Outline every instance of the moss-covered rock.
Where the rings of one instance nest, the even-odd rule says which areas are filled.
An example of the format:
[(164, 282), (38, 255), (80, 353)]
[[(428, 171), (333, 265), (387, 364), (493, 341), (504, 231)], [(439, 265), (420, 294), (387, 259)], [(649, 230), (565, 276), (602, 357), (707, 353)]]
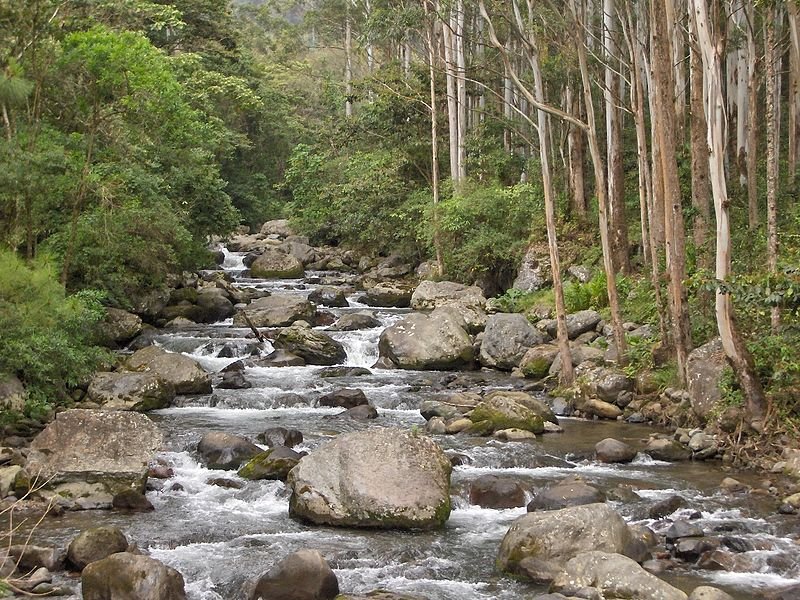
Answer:
[(302, 455), (286, 447), (280, 446), (261, 453), (254, 457), (238, 470), (238, 475), (246, 479), (253, 480), (276, 480), (285, 481), (289, 472), (299, 461)]
[(516, 401), (503, 396), (497, 396), (483, 401), (473, 410), (469, 417), (475, 425), (473, 431), (480, 429), (489, 433), (500, 430), (514, 428), (526, 430), (535, 433), (542, 433), (544, 429), (543, 418), (531, 409)]

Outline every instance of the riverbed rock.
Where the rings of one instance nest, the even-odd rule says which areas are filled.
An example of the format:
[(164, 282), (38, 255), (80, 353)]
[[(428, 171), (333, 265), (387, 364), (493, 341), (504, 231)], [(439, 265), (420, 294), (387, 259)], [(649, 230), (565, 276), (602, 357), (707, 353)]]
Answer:
[(243, 463), (253, 458), (263, 451), (246, 438), (225, 432), (212, 431), (204, 434), (197, 446), (197, 450), (207, 467), (211, 469), (236, 469)]
[(555, 578), (550, 589), (570, 596), (580, 589), (593, 588), (598, 590), (602, 598), (627, 598), (637, 600), (687, 600), (686, 594), (646, 571), (633, 560), (620, 554), (600, 551), (583, 552), (566, 562), (563, 572)]
[(692, 591), (687, 600), (734, 600), (733, 596), (717, 588), (709, 586), (699, 586)]
[[(570, 347), (570, 354), (574, 368), (584, 363), (593, 364), (602, 364), (605, 356), (603, 350), (590, 346), (579, 345)], [(555, 375), (561, 372), (561, 356), (557, 353), (548, 372), (551, 375)]]
[(168, 352), (156, 346), (150, 346), (135, 352), (126, 362), (126, 368), (133, 371), (153, 373), (173, 386), (176, 394), (207, 394), (212, 392), (211, 376), (194, 360), (183, 354)]
[(142, 320), (139, 316), (124, 310), (110, 307), (106, 309), (106, 315), (102, 321), (98, 324), (98, 339), (101, 344), (114, 349), (123, 347), (141, 333), (142, 329)]
[(525, 506), (525, 488), (517, 481), (508, 477), (487, 474), (479, 477), (470, 484), (469, 491), (469, 499), (471, 504), (480, 506), (484, 508), (503, 509)]
[(637, 451), (628, 444), (612, 438), (606, 438), (595, 445), (595, 454), (598, 461), (605, 463), (629, 463), (636, 457)]
[(606, 504), (596, 503), (557, 510), (527, 513), (515, 520), (503, 538), (496, 563), (501, 571), (525, 577), (520, 568), (520, 562), (528, 557), (561, 565), (580, 553), (595, 550), (618, 553), (626, 553), (634, 542), (630, 530), (620, 515)]
[(342, 344), (324, 333), (313, 329), (305, 321), (297, 321), (292, 326), (283, 328), (276, 337), (273, 343), (275, 348), (289, 352), (303, 359), (306, 364), (317, 365), (333, 365), (345, 362), (346, 358), (346, 353)]
[(376, 328), (381, 326), (380, 321), (374, 317), (372, 313), (361, 311), (356, 313), (347, 313), (343, 315), (332, 325), (327, 329), (331, 331), (350, 331), (364, 329)]
[(535, 434), (544, 432), (543, 418), (532, 409), (507, 396), (500, 395), (486, 398), (472, 410), (469, 418), (482, 433), (489, 434), (495, 431), (513, 428), (529, 431)]
[(142, 413), (72, 409), (60, 413), (32, 442), (26, 465), (26, 472), (38, 475), (40, 481), (47, 481), (46, 487), (56, 493), (71, 494), (70, 490), (81, 489), (86, 496), (96, 493), (109, 494), (108, 502), (114, 494), (125, 489), (144, 491), (149, 462), (162, 445), (162, 435), (158, 427)]
[(344, 408), (349, 409), (358, 406), (368, 404), (368, 399), (362, 390), (351, 388), (342, 388), (333, 391), (320, 397), (318, 401), (319, 406)]
[(299, 430), (293, 429), (289, 429), (282, 427), (271, 427), (266, 430), (257, 436), (257, 440), (270, 447), (285, 446), (291, 448), (303, 442), (303, 434)]
[(605, 502), (606, 498), (604, 493), (597, 488), (581, 480), (571, 478), (546, 487), (537, 491), (533, 499), (527, 506), (527, 512), (555, 510), (576, 506)]
[(252, 366), (265, 367), (278, 367), (301, 366), (305, 366), (305, 360), (293, 353), (285, 350), (277, 349), (266, 356), (252, 361)]
[(25, 389), (21, 381), (16, 376), (0, 374), (0, 410), (21, 412), (24, 410), (26, 397), (27, 397)]
[(358, 298), (360, 302), (369, 306), (378, 307), (389, 307), (406, 308), (410, 305), (411, 297), (411, 290), (398, 284), (382, 282), (367, 290), (363, 295)]
[(277, 446), (266, 451), (260, 453), (251, 459), (238, 470), (238, 475), (243, 478), (250, 480), (276, 480), (285, 481), (289, 472), (299, 461), (303, 455), (284, 446)]
[(305, 266), (309, 265), (315, 262), (316, 258), (316, 250), (305, 241), (298, 239), (291, 239), (285, 241), (277, 247), (280, 250), (297, 259)]
[(549, 254), (546, 248), (539, 244), (532, 244), (527, 250), (522, 260), (516, 277), (512, 285), (512, 288), (526, 292), (532, 292), (544, 288), (552, 279), (552, 272)]
[(439, 398), (422, 401), (419, 406), (420, 414), (427, 420), (437, 417), (441, 417), (445, 420), (460, 417), (476, 407), (482, 400), (479, 394), (472, 392), (459, 392), (450, 395), (445, 398)]
[(480, 361), (483, 366), (492, 367), (504, 370), (510, 370), (518, 366), (521, 360), (530, 349), (544, 343), (546, 339), (542, 332), (534, 328), (522, 314), (516, 313), (512, 314), (500, 313), (488, 317), (480, 350)]
[(185, 600), (184, 579), (179, 572), (150, 557), (126, 552), (119, 552), (99, 561), (93, 562), (83, 570), (81, 579), (83, 600)]
[(253, 582), (245, 592), (248, 600), (333, 600), (339, 593), (338, 580), (323, 556), (316, 550), (302, 549), (288, 556)]
[(344, 291), (342, 288), (330, 286), (321, 286), (309, 293), (308, 300), (318, 305), (329, 307), (348, 307), (348, 302)]
[(224, 289), (213, 287), (207, 287), (200, 290), (197, 295), (198, 318), (197, 321), (203, 323), (215, 323), (226, 319), (234, 315), (235, 310), (233, 304), (228, 297)]
[(233, 325), (239, 327), (248, 327), (244, 312), (255, 327), (281, 327), (288, 326), (299, 320), (312, 321), (316, 311), (316, 306), (311, 302), (300, 296), (289, 294), (273, 294), (273, 295), (255, 300), (246, 307), (238, 311), (233, 318)]
[(131, 410), (140, 412), (165, 408), (170, 405), (175, 396), (175, 387), (155, 373), (115, 372), (100, 372), (93, 376), (88, 389), (88, 399), (108, 410)]
[(616, 403), (621, 393), (633, 391), (634, 387), (634, 380), (623, 373), (615, 369), (603, 367), (585, 368), (582, 367), (579, 374), (583, 382), (582, 387), (584, 394), (595, 397), (603, 401), (610, 403)]
[(301, 260), (294, 256), (276, 248), (266, 247), (261, 255), (251, 264), (250, 269), (251, 275), (255, 277), (269, 279), (291, 279), (303, 277), (304, 272), (304, 266)]
[(248, 389), (252, 387), (252, 383), (247, 380), (241, 371), (231, 371), (222, 374), (222, 378), (216, 386), (217, 389), (232, 389), (237, 390), (244, 389)]
[(76, 570), (81, 571), (89, 564), (107, 557), (115, 553), (124, 552), (128, 549), (129, 543), (123, 532), (115, 526), (103, 526), (83, 531), (70, 542), (67, 551), (67, 558), (69, 562)]
[(291, 490), (290, 515), (317, 524), (344, 526), (410, 529), (431, 529), (443, 526), (450, 514), (450, 462), (439, 446), (425, 435), (390, 428), (376, 428), (358, 432), (341, 434), (304, 458), (289, 474), (287, 485)]
[(380, 356), (389, 360), (399, 368), (421, 370), (431, 369), (436, 370), (452, 369), (470, 365), (473, 359), (474, 351), (471, 337), (457, 321), (448, 313), (435, 309), (431, 314), (412, 314), (384, 330), (380, 337), (379, 346)]
[(440, 306), (451, 304), (459, 304), (485, 309), (486, 300), (481, 289), (477, 286), (469, 286), (447, 281), (438, 282), (430, 281), (422, 281), (414, 291), (411, 300), (411, 308), (418, 310), (432, 310)]
[(670, 462), (688, 460), (691, 458), (691, 451), (686, 448), (677, 441), (665, 438), (651, 438), (643, 451), (655, 459)]
[(721, 338), (717, 337), (705, 344), (693, 350), (689, 355), (687, 361), (687, 369), (688, 391), (690, 395), (692, 409), (697, 416), (703, 419), (707, 417), (709, 412), (720, 399), (719, 381), (723, 371), (727, 364), (727, 360), (722, 345)]
[[(573, 340), (582, 334), (595, 329), (602, 319), (600, 314), (596, 311), (592, 310), (581, 310), (566, 316), (566, 325), (569, 339)], [(552, 338), (556, 338), (557, 328), (557, 324), (554, 318), (546, 323), (546, 331)]]
[(615, 420), (624, 413), (617, 405), (595, 398), (583, 399), (578, 404), (578, 408), (589, 415), (596, 416), (600, 418)]
[(541, 379), (547, 376), (550, 369), (559, 352), (557, 346), (553, 344), (542, 344), (528, 349), (519, 363), (522, 374), (527, 378), (537, 379)]
[[(23, 572), (30, 571), (43, 567), (51, 572), (63, 570), (66, 559), (66, 552), (63, 547), (47, 546), (39, 546), (28, 543), (26, 544), (13, 545), (7, 547), (8, 552), (7, 556), (13, 559), (19, 571)], [(0, 570), (6, 565), (0, 564)], [(0, 563), (3, 562), (0, 558)]]
[(548, 404), (541, 399), (526, 392), (507, 390), (497, 390), (486, 394), (483, 401), (492, 401), (500, 398), (513, 401), (524, 406), (532, 411), (546, 422), (558, 425), (558, 419)]
[(276, 219), (265, 222), (260, 229), (260, 233), (264, 236), (274, 236), (280, 238), (286, 238), (294, 234), (290, 226), (288, 219)]

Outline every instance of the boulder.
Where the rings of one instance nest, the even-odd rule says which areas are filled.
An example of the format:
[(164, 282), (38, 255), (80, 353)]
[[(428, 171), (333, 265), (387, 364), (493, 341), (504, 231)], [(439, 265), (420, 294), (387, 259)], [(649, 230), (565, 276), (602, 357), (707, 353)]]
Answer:
[(366, 291), (359, 299), (361, 303), (376, 307), (390, 307), (405, 308), (410, 305), (411, 297), (411, 291), (404, 287), (389, 283), (380, 283)]
[(93, 376), (88, 389), (88, 399), (109, 410), (122, 410), (145, 411), (164, 408), (170, 405), (175, 396), (175, 389), (173, 385), (156, 374), (151, 372), (145, 373), (119, 372), (99, 372)]
[(476, 307), (483, 309), (486, 304), (486, 300), (481, 289), (477, 286), (469, 286), (447, 281), (438, 282), (428, 281), (422, 281), (414, 291), (411, 298), (411, 308), (418, 310), (432, 310), (440, 306), (451, 304), (459, 304)]
[(510, 370), (518, 366), (521, 360), (530, 349), (545, 342), (545, 335), (531, 325), (524, 315), (516, 313), (512, 314), (499, 313), (488, 317), (480, 350), (480, 361), (483, 366), (492, 367), (504, 370)]
[(146, 512), (154, 510), (154, 506), (150, 502), (144, 494), (136, 490), (128, 489), (120, 492), (113, 496), (112, 501), (112, 508), (119, 510), (133, 512)]
[[(717, 588), (709, 586), (699, 586), (692, 591), (687, 600), (734, 600), (733, 596)], [(797, 592), (800, 592), (799, 588)]]
[(606, 498), (603, 492), (581, 480), (569, 479), (544, 488), (538, 491), (533, 499), (527, 506), (528, 512), (554, 510), (583, 505), (605, 502)]
[(676, 461), (689, 460), (691, 457), (691, 451), (686, 448), (678, 442), (674, 440), (665, 438), (654, 438), (649, 440), (644, 450), (648, 455), (657, 460), (672, 462)]
[(550, 590), (570, 595), (584, 588), (594, 588), (600, 593), (602, 598), (625, 598), (635, 600), (687, 600), (686, 594), (649, 573), (631, 559), (618, 553), (612, 553), (601, 551), (590, 551), (578, 555), (565, 563), (564, 572), (555, 577)]
[(689, 354), (687, 362), (687, 371), (688, 391), (690, 396), (692, 409), (697, 416), (703, 419), (707, 417), (709, 412), (720, 399), (719, 383), (723, 370), (728, 364), (721, 340), (718, 336), (704, 345), (695, 349)]
[(252, 387), (252, 384), (246, 379), (241, 371), (230, 371), (222, 374), (220, 382), (215, 386), (219, 389), (248, 389)]
[(526, 378), (541, 379), (547, 376), (551, 367), (559, 352), (558, 348), (553, 344), (543, 344), (528, 349), (520, 361), (519, 366), (523, 374)]
[(262, 449), (243, 437), (224, 432), (209, 432), (204, 434), (198, 445), (197, 450), (209, 469), (236, 469), (244, 462), (249, 460), (261, 453)]
[(594, 396), (603, 401), (611, 403), (615, 403), (621, 393), (634, 391), (634, 380), (623, 373), (615, 369), (603, 367), (597, 367), (595, 368), (581, 368), (580, 372), (581, 378), (584, 382), (582, 388), (585, 394)]
[(126, 552), (120, 552), (93, 563), (84, 569), (81, 578), (83, 600), (185, 600), (184, 579), (179, 572), (150, 557)]
[(37, 546), (30, 543), (13, 545), (7, 547), (9, 557), (13, 558), (19, 572), (33, 571), (39, 568), (43, 567), (49, 571), (59, 571), (64, 569), (64, 565), (66, 558), (66, 552), (62, 547), (46, 546)]
[(579, 554), (593, 550), (617, 553), (625, 553), (632, 545), (634, 539), (628, 527), (620, 515), (606, 504), (598, 503), (567, 508), (560, 510), (528, 513), (516, 519), (503, 538), (497, 560), (498, 566), (502, 571), (524, 576), (520, 569), (520, 562), (528, 557), (562, 565)]
[(125, 366), (132, 371), (147, 372), (153, 373), (173, 386), (176, 394), (206, 394), (212, 392), (211, 376), (194, 360), (183, 354), (168, 352), (156, 346), (150, 346), (135, 352), (126, 362)]
[(462, 392), (449, 395), (448, 398), (425, 400), (420, 403), (419, 408), (421, 414), (427, 421), (437, 416), (446, 419), (444, 420), (460, 417), (476, 407), (482, 400), (480, 396), (476, 393), (470, 392)]
[(299, 430), (293, 429), (287, 429), (283, 427), (271, 427), (256, 437), (259, 441), (270, 447), (285, 446), (291, 448), (303, 442), (303, 435)]
[(284, 446), (278, 446), (269, 450), (262, 452), (251, 459), (238, 470), (238, 475), (243, 478), (251, 480), (276, 480), (285, 481), (289, 472), (299, 461), (303, 455)]
[(589, 415), (596, 416), (600, 418), (615, 420), (623, 414), (623, 411), (617, 405), (595, 398), (588, 398), (590, 399), (579, 402), (578, 408)]
[(317, 372), (317, 376), (321, 378), (359, 377), (373, 374), (370, 370), (364, 367), (342, 366), (334, 366), (332, 367), (328, 367), (321, 369)]
[(316, 260), (316, 253), (313, 247), (302, 241), (287, 240), (277, 247), (280, 250), (297, 259), (304, 265), (308, 265), (312, 263)]
[[(582, 334), (595, 329), (602, 319), (600, 314), (593, 310), (583, 310), (566, 315), (566, 323), (569, 340), (574, 340)], [(546, 330), (549, 335), (554, 338), (556, 337), (557, 324), (555, 319), (547, 323)]]
[(322, 286), (309, 293), (308, 300), (318, 305), (329, 307), (348, 307), (348, 302), (344, 291), (342, 288), (330, 286)]
[(322, 332), (314, 330), (306, 323), (301, 321), (282, 329), (273, 342), (275, 348), (289, 352), (303, 359), (306, 364), (319, 365), (333, 365), (345, 362), (346, 358), (346, 353), (342, 344)]
[(253, 277), (269, 279), (290, 279), (301, 278), (304, 274), (304, 265), (298, 258), (281, 250), (270, 247), (266, 247), (263, 253), (250, 265), (250, 272)]
[(265, 222), (260, 229), (260, 233), (265, 236), (274, 236), (284, 238), (291, 236), (293, 232), (287, 219), (276, 219)]
[[(603, 364), (605, 354), (603, 350), (590, 346), (578, 345), (580, 346), (571, 346), (570, 353), (574, 367), (586, 363)], [(557, 353), (549, 370), (549, 375), (554, 375), (560, 373), (561, 367), (561, 357)]]
[(341, 316), (332, 326), (328, 327), (329, 331), (350, 331), (364, 329), (376, 328), (381, 326), (381, 322), (370, 313), (366, 312), (358, 312), (356, 313), (348, 313)]
[(376, 408), (371, 405), (360, 405), (346, 410), (333, 416), (332, 418), (346, 418), (363, 421), (374, 419), (377, 419), (379, 415)]
[(134, 338), (142, 332), (142, 320), (139, 316), (117, 308), (106, 308), (106, 315), (102, 321), (98, 324), (98, 341), (103, 345), (112, 348), (118, 348), (123, 347)]
[(27, 395), (24, 387), (21, 381), (15, 375), (4, 375), (0, 374), (0, 410), (22, 412), (25, 407), (25, 403)]
[(37, 474), (41, 481), (48, 480), (47, 487), (57, 492), (70, 493), (71, 484), (89, 482), (94, 492), (113, 495), (127, 488), (144, 492), (149, 462), (162, 445), (162, 435), (158, 427), (143, 414), (127, 412), (72, 409), (60, 413), (31, 443), (26, 469), (28, 473)]
[(443, 526), (450, 514), (450, 462), (440, 447), (427, 436), (396, 429), (376, 428), (358, 432), (342, 434), (302, 459), (289, 474), (287, 484), (292, 493), (290, 500), (290, 516), (317, 524), (364, 527), (412, 529), (431, 529)]
[(484, 310), (478, 306), (468, 305), (466, 304), (456, 303), (454, 304), (448, 304), (438, 307), (436, 311), (442, 314), (447, 314), (461, 325), (466, 331), (472, 335), (476, 335), (484, 330), (487, 322), (487, 316)]
[(531, 410), (546, 422), (558, 424), (558, 419), (552, 410), (544, 401), (525, 392), (504, 390), (497, 390), (486, 395), (484, 401), (491, 401), (501, 398), (513, 401), (522, 405)]
[(517, 481), (510, 478), (487, 474), (479, 477), (469, 485), (469, 500), (471, 504), (480, 506), (484, 508), (503, 509), (525, 506), (525, 488)]
[(526, 251), (519, 268), (517, 276), (512, 284), (512, 288), (526, 292), (536, 291), (548, 285), (552, 279), (552, 272), (549, 255), (547, 248), (540, 245), (531, 245)]
[(224, 290), (216, 287), (208, 287), (200, 290), (197, 296), (198, 317), (195, 321), (205, 323), (215, 323), (226, 319), (234, 315), (235, 310), (233, 304), (227, 296)]
[(112, 526), (104, 526), (83, 531), (70, 542), (67, 551), (67, 558), (69, 562), (76, 570), (81, 571), (89, 564), (119, 552), (125, 552), (129, 546), (128, 540), (121, 530)]
[(635, 458), (637, 451), (627, 444), (618, 440), (611, 438), (607, 438), (595, 444), (595, 454), (598, 461), (604, 463), (629, 463)]
[(380, 357), (389, 359), (397, 366), (404, 369), (447, 369), (463, 367), (471, 364), (474, 354), (472, 339), (459, 322), (445, 312), (434, 310), (430, 315), (420, 314), (412, 314), (384, 330), (380, 337), (379, 345)]
[(324, 558), (317, 550), (302, 549), (288, 556), (251, 584), (246, 592), (247, 600), (333, 600), (340, 593), (337, 578)]
[(288, 326), (298, 320), (313, 321), (317, 306), (300, 296), (288, 294), (275, 294), (270, 296), (255, 300), (245, 308), (239, 310), (233, 317), (233, 325), (239, 327), (248, 327), (248, 325), (244, 312), (255, 327), (281, 327)]
[(543, 418), (533, 410), (511, 398), (504, 396), (496, 396), (486, 399), (475, 407), (469, 416), (470, 420), (484, 433), (489, 434), (495, 431), (513, 428), (539, 433), (544, 431)]
[(290, 352), (283, 350), (275, 350), (265, 357), (257, 359), (252, 361), (252, 366), (269, 368), (274, 367), (304, 366), (306, 361), (302, 358)]
[(349, 409), (354, 407), (368, 404), (368, 400), (362, 389), (342, 388), (333, 391), (320, 397), (318, 402), (319, 406), (332, 407), (337, 407)]

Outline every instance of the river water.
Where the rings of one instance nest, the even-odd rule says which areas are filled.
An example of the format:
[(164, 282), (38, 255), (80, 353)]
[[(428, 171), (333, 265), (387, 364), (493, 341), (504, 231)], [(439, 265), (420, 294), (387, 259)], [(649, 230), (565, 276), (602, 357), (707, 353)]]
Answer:
[[(725, 475), (758, 486), (758, 477), (724, 472), (719, 463), (661, 463), (640, 454), (630, 465), (602, 465), (590, 459), (595, 442), (611, 436), (641, 448), (652, 428), (642, 425), (562, 419), (563, 434), (547, 434), (529, 442), (506, 442), (463, 435), (436, 437), (445, 450), (465, 455), (467, 464), (453, 468), (453, 512), (443, 531), (421, 533), (341, 529), (305, 525), (288, 518), (288, 496), (283, 482), (243, 481), (232, 472), (209, 471), (200, 464), (190, 449), (207, 430), (222, 430), (253, 438), (267, 428), (277, 426), (299, 429), (305, 438), (298, 450), (312, 451), (339, 433), (370, 427), (423, 428), (425, 423), (418, 410), (419, 401), (450, 391), (519, 387), (520, 382), (498, 372), (449, 373), (377, 370), (364, 377), (319, 378), (320, 367), (247, 368), (244, 375), (254, 386), (245, 390), (215, 390), (212, 395), (185, 398), (175, 407), (150, 414), (165, 433), (167, 446), (161, 457), (173, 465), (175, 476), (165, 482), (164, 491), (179, 483), (182, 490), (148, 492), (156, 512), (130, 515), (100, 511), (77, 512), (46, 521), (35, 534), (40, 542), (67, 544), (81, 529), (104, 524), (116, 524), (143, 550), (182, 572), (190, 600), (228, 600), (240, 598), (242, 585), (293, 551), (308, 547), (320, 550), (333, 566), (343, 593), (361, 593), (378, 588), (416, 594), (435, 600), (532, 598), (544, 588), (513, 581), (495, 572), (494, 562), (501, 539), (512, 521), (526, 509), (486, 510), (469, 503), (468, 484), (476, 477), (488, 473), (515, 477), (532, 490), (575, 474), (605, 490), (627, 485), (636, 490), (641, 500), (611, 503), (627, 520), (665, 531), (671, 522), (646, 519), (649, 505), (677, 493), (689, 501), (672, 519), (700, 511), (699, 523), (708, 534), (734, 536), (749, 542), (753, 550), (742, 554), (750, 566), (742, 573), (683, 569), (664, 577), (688, 592), (700, 583), (719, 586), (738, 598), (761, 598), (765, 590), (800, 582), (800, 524), (797, 517), (776, 515), (774, 501), (757, 495), (729, 495), (717, 489)], [(214, 372), (253, 350), (249, 330), (232, 327), (231, 321), (161, 334), (156, 342), (168, 350), (186, 353)], [(347, 348), (347, 365), (370, 367), (378, 356), (377, 345), (381, 330), (409, 311), (398, 309), (371, 309), (383, 325), (376, 329), (331, 334)], [(341, 410), (314, 407), (318, 396), (340, 387), (360, 387), (379, 412), (379, 419), (365, 423), (330, 417)], [(245, 278), (241, 254), (227, 253), (223, 268), (236, 277), (237, 285), (305, 295), (316, 286), (303, 280), (264, 281)], [(220, 475), (242, 482), (242, 489), (223, 488), (207, 482)], [(328, 309), (337, 314), (366, 308), (350, 298), (350, 308)], [(216, 357), (222, 348), (235, 355), (231, 358)], [(314, 282), (326, 274), (310, 274)]]

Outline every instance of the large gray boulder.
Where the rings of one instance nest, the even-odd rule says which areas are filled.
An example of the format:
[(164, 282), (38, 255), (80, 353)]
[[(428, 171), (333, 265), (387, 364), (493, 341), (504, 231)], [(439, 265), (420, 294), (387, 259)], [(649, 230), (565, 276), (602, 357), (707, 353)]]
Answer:
[[(602, 319), (601, 315), (597, 311), (591, 310), (584, 310), (566, 315), (566, 325), (569, 339), (573, 340), (582, 334), (595, 329)], [(557, 321), (554, 319), (547, 322), (545, 328), (547, 332), (551, 337), (555, 338), (557, 333)]]
[(177, 394), (204, 394), (212, 392), (211, 376), (194, 360), (183, 354), (168, 352), (156, 346), (150, 346), (135, 352), (126, 362), (125, 367), (132, 371), (153, 373), (173, 386)]
[(265, 236), (270, 236), (270, 235), (282, 238), (290, 237), (294, 233), (291, 228), (287, 219), (276, 219), (265, 222), (260, 229), (260, 233)]
[(627, 525), (619, 514), (603, 502), (572, 507), (554, 511), (532, 512), (516, 519), (503, 538), (497, 560), (498, 567), (503, 571), (522, 576), (526, 576), (519, 564), (526, 559), (533, 559), (561, 565), (581, 553), (594, 550), (616, 553), (624, 553), (631, 548), (634, 539)]
[(354, 313), (347, 313), (342, 316), (331, 326), (327, 329), (331, 331), (350, 331), (362, 329), (376, 328), (381, 326), (381, 322), (375, 318), (373, 314), (368, 312), (358, 312)]
[(483, 366), (492, 367), (504, 370), (510, 370), (518, 366), (528, 350), (545, 342), (546, 338), (542, 332), (534, 328), (522, 314), (509, 314), (499, 313), (488, 317), (480, 350), (480, 361)]
[(112, 348), (117, 348), (122, 347), (138, 335), (142, 329), (142, 320), (139, 316), (117, 308), (107, 308), (105, 317), (98, 325), (98, 340), (103, 345)]
[(88, 398), (108, 410), (124, 410), (143, 411), (154, 410), (168, 407), (176, 395), (174, 385), (154, 373), (118, 372), (100, 372), (93, 376), (88, 389)]
[(232, 316), (235, 311), (233, 304), (228, 297), (227, 293), (222, 289), (214, 287), (207, 287), (200, 290), (197, 295), (197, 299), (196, 303), (198, 308), (197, 315), (197, 322), (208, 323), (215, 323), (226, 319)]
[(544, 422), (542, 416), (535, 410), (525, 405), (507, 394), (489, 395), (473, 409), (469, 415), (469, 419), (473, 422), (473, 429), (481, 433), (488, 434), (507, 429), (521, 429), (535, 434), (544, 432)]
[(126, 552), (120, 552), (90, 564), (83, 570), (81, 578), (83, 600), (185, 600), (184, 579), (179, 572), (150, 557)]
[(126, 551), (129, 546), (128, 540), (122, 531), (116, 527), (110, 526), (91, 528), (83, 531), (75, 538), (70, 543), (67, 550), (67, 559), (74, 568), (81, 572), (88, 565), (116, 553)]
[(532, 245), (527, 250), (521, 262), (517, 276), (513, 282), (512, 288), (527, 292), (537, 291), (549, 284), (552, 278), (552, 271), (550, 262), (549, 253), (546, 247), (536, 246)]
[(438, 445), (426, 436), (396, 429), (377, 428), (340, 435), (302, 459), (289, 474), (287, 484), (292, 493), (290, 500), (290, 515), (317, 524), (341, 526), (412, 529), (431, 529), (443, 526), (450, 514), (450, 461)]
[(414, 291), (411, 298), (411, 308), (418, 310), (432, 310), (438, 307), (450, 304), (461, 304), (485, 309), (486, 300), (480, 287), (476, 286), (466, 286), (462, 284), (446, 281), (439, 282), (423, 281)]
[(578, 555), (567, 562), (562, 573), (556, 577), (551, 586), (551, 591), (560, 592), (566, 595), (571, 595), (582, 588), (596, 588), (603, 598), (623, 598), (631, 600), (686, 600), (688, 595), (648, 572), (631, 559), (618, 553), (611, 553), (600, 551), (591, 551)]
[(269, 279), (293, 279), (302, 277), (304, 274), (304, 266), (302, 261), (296, 257), (281, 250), (270, 247), (266, 247), (263, 252), (250, 266), (250, 272), (253, 277)]
[(240, 467), (242, 463), (246, 462), (260, 454), (262, 450), (246, 438), (225, 432), (207, 432), (200, 440), (197, 449), (209, 469), (235, 469)]
[(384, 330), (380, 337), (379, 345), (380, 357), (389, 359), (397, 366), (404, 369), (446, 369), (462, 367), (471, 363), (474, 355), (472, 339), (459, 322), (447, 311), (435, 310), (428, 315), (422, 314), (412, 314)]
[(387, 282), (382, 282), (367, 290), (359, 299), (359, 301), (369, 306), (378, 307), (392, 307), (405, 308), (410, 305), (411, 297), (411, 290), (401, 285)]
[(312, 264), (316, 259), (316, 253), (313, 247), (303, 242), (292, 240), (287, 240), (281, 244), (278, 248), (282, 251), (290, 255), (300, 261), (304, 265)]
[(100, 493), (113, 495), (128, 488), (144, 492), (149, 462), (162, 445), (162, 435), (158, 427), (142, 413), (74, 409), (61, 412), (31, 443), (26, 470), (33, 477), (38, 475), (40, 482), (47, 481), (47, 488), (69, 495), (74, 495), (75, 484), (86, 484), (80, 488), (87, 494)]
[(7, 411), (5, 410), (21, 412), (24, 410), (27, 394), (22, 382), (15, 375), (6, 375), (0, 374), (0, 410)]
[(307, 323), (300, 321), (289, 327), (283, 328), (276, 337), (273, 343), (275, 348), (289, 352), (303, 359), (306, 364), (319, 365), (333, 365), (343, 363), (346, 359), (346, 352), (342, 344), (324, 333), (313, 329)]
[(323, 556), (316, 550), (303, 549), (289, 555), (250, 585), (250, 589), (246, 590), (247, 600), (333, 600), (339, 593), (338, 580)]
[(320, 286), (309, 293), (308, 300), (318, 305), (330, 307), (348, 307), (348, 302), (344, 291), (341, 287), (327, 286)]
[(244, 312), (255, 327), (281, 327), (288, 326), (299, 320), (312, 321), (317, 307), (311, 302), (299, 296), (290, 294), (276, 294), (271, 296), (258, 299), (236, 313), (233, 319), (233, 324), (238, 327), (247, 327), (248, 325)]
[(724, 369), (728, 364), (721, 340), (718, 336), (702, 346), (698, 347), (689, 354), (687, 362), (687, 369), (688, 391), (690, 396), (692, 409), (698, 417), (705, 419), (709, 412), (720, 399), (719, 382)]

